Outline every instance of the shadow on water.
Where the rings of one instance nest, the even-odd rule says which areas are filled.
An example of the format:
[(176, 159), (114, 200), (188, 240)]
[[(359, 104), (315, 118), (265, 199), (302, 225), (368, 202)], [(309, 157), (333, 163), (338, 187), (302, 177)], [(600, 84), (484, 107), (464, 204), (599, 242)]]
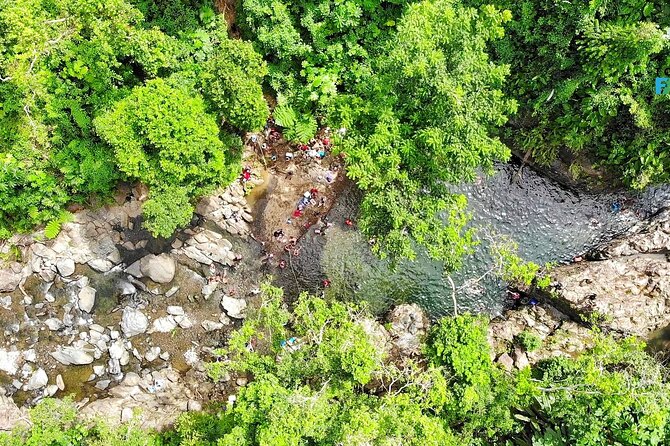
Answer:
[[(508, 235), (518, 243), (521, 257), (538, 263), (565, 262), (622, 233), (666, 204), (670, 198), (670, 187), (653, 188), (635, 195), (620, 193), (592, 194), (570, 190), (530, 169), (525, 169), (521, 179), (516, 181), (519, 164), (511, 163), (497, 165), (495, 176), (480, 178), (476, 183), (458, 186), (455, 190), (468, 198), (468, 208), (472, 218), (470, 225), (479, 230), (486, 228), (498, 234)], [(418, 302), (435, 317), (453, 313), (451, 287), (443, 277), (442, 264), (422, 255), (416, 262), (401, 262), (395, 271), (391, 271), (387, 262), (377, 259), (370, 251), (367, 242), (359, 232), (343, 224), (346, 218), (355, 219), (362, 194), (353, 186), (349, 186), (330, 213), (329, 218), (334, 224), (325, 237), (310, 232), (300, 241), (301, 255), (291, 259), (291, 265), (276, 280), (293, 295), (300, 290), (320, 291), (322, 280), (328, 278), (332, 283), (330, 292), (342, 297), (369, 301), (378, 312), (397, 301)], [(452, 274), (458, 293), (459, 311), (483, 312), (493, 315), (499, 314), (505, 307), (505, 284), (492, 277), (472, 283), (492, 266), (488, 240), (480, 236), (480, 243), (471, 255), (466, 257), (462, 268)], [(613, 203), (621, 204), (621, 211), (613, 212)]]

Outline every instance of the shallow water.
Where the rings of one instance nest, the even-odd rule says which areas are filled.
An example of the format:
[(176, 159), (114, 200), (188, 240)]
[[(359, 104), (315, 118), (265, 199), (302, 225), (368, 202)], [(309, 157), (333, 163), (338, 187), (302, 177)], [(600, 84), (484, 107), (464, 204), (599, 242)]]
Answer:
[[(590, 194), (572, 191), (526, 167), (520, 181), (513, 181), (519, 168), (516, 163), (497, 165), (496, 175), (455, 189), (467, 196), (472, 219), (470, 225), (479, 230), (481, 242), (472, 254), (465, 258), (463, 267), (452, 275), (457, 291), (458, 310), (499, 314), (505, 307), (505, 284), (491, 276), (475, 284), (470, 284), (491, 268), (492, 260), (488, 253), (490, 244), (483, 234), (487, 232), (509, 236), (518, 243), (520, 256), (538, 263), (565, 262), (626, 230), (670, 202), (670, 187), (653, 188), (636, 195), (616, 194)], [(419, 303), (435, 317), (454, 313), (451, 287), (443, 276), (442, 264), (423, 257), (414, 262), (402, 262), (394, 272), (390, 270), (386, 262), (376, 259), (370, 252), (367, 243), (359, 233), (343, 224), (345, 218), (355, 218), (361, 193), (351, 186), (341, 197), (329, 216), (334, 225), (326, 236), (315, 235), (312, 231), (301, 240), (301, 255), (291, 259), (290, 265), (279, 279), (279, 283), (293, 293), (300, 289), (322, 290), (321, 281), (327, 277), (332, 283), (330, 293), (371, 302), (380, 311), (392, 302), (407, 301)], [(624, 208), (618, 212), (612, 212), (612, 203), (620, 203)]]

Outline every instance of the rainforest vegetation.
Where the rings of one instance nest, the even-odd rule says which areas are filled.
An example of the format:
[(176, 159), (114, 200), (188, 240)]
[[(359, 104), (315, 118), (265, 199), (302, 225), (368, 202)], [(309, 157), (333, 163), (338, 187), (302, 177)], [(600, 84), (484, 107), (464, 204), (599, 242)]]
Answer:
[[(46, 225), (46, 236), (55, 235), (73, 205), (99, 206), (107, 202), (121, 182), (141, 182), (150, 188), (143, 210), (145, 227), (155, 236), (167, 238), (191, 221), (195, 200), (239, 176), (244, 134), (262, 129), (271, 115), (291, 142), (309, 141), (320, 127), (342, 128), (333, 145), (346, 158), (346, 173), (364, 193), (359, 224), (380, 256), (414, 259), (423, 250), (453, 271), (473, 244), (464, 196), (453, 193), (450, 185), (471, 181), (517, 150), (547, 164), (564, 151), (588, 157), (595, 165), (610, 169), (626, 185), (635, 189), (670, 180), (670, 96), (654, 94), (654, 78), (670, 73), (670, 6), (661, 0), (593, 0), (589, 2), (542, 0), (240, 0), (227, 5), (228, 17), (207, 0), (0, 0), (0, 240)], [(421, 355), (400, 365), (364, 330), (367, 308), (306, 295), (287, 308), (280, 290), (266, 286), (263, 305), (249, 316), (208, 368), (212, 380), (232, 371), (252, 378), (233, 404), (183, 416), (174, 429), (160, 434), (81, 421), (68, 401), (47, 400), (32, 410), (32, 426), (0, 437), (0, 445), (168, 445), (172, 446), (295, 445), (658, 445), (670, 443), (670, 391), (667, 367), (645, 352), (643, 344), (634, 340), (616, 341), (599, 333), (595, 347), (574, 358), (553, 357), (516, 373), (506, 372), (490, 360), (485, 318), (466, 315), (438, 320), (424, 343)], [(506, 273), (530, 282), (537, 268), (517, 261)], [(516, 342), (526, 350), (537, 349), (542, 340), (524, 334)], [(295, 335), (301, 348), (288, 352), (280, 343)]]
[[(136, 425), (115, 428), (78, 419), (75, 410), (65, 401), (47, 400), (31, 411), (33, 426), (0, 436), (0, 445), (126, 445), (203, 446), (398, 445), (529, 445), (540, 446), (655, 445), (667, 444), (670, 439), (670, 386), (665, 380), (669, 369), (645, 353), (642, 344), (632, 339), (618, 343), (601, 334), (594, 347), (574, 359), (554, 357), (515, 373), (507, 373), (490, 360), (486, 319), (468, 315), (443, 319), (434, 325), (423, 346), (423, 355), (414, 359), (394, 359), (367, 328), (371, 317), (364, 308), (302, 294), (290, 311), (285, 305), (281, 290), (265, 286), (263, 306), (249, 316), (220, 353), (222, 359), (209, 365), (209, 374), (215, 380), (228, 372), (242, 373), (254, 379), (240, 391), (234, 405), (224, 404), (205, 412), (184, 414), (173, 429), (158, 435), (140, 430)], [(288, 349), (281, 342), (294, 336), (298, 339), (295, 349)], [(517, 341), (523, 349), (542, 341), (525, 339)]]

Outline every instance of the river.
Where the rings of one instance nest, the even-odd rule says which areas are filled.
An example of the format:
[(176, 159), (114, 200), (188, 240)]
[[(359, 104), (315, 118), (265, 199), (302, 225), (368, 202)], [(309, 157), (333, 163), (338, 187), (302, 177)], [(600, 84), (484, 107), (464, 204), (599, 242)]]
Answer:
[[(464, 260), (463, 268), (451, 274), (456, 287), (458, 310), (497, 315), (506, 307), (505, 283), (491, 276), (475, 283), (492, 265), (486, 233), (507, 235), (519, 244), (519, 256), (538, 263), (566, 262), (621, 233), (656, 212), (670, 201), (670, 186), (651, 188), (637, 194), (611, 193), (592, 194), (572, 190), (526, 167), (520, 179), (517, 175), (519, 163), (497, 164), (495, 175), (482, 177), (476, 183), (458, 186), (456, 191), (466, 195), (471, 216), (470, 226), (478, 229), (480, 244)], [(311, 231), (300, 241), (301, 255), (291, 259), (291, 264), (277, 280), (293, 295), (299, 290), (321, 291), (321, 281), (327, 277), (332, 283), (327, 292), (340, 297), (370, 302), (374, 310), (381, 312), (391, 304), (399, 301), (420, 303), (434, 317), (453, 313), (452, 288), (444, 277), (442, 264), (423, 256), (413, 262), (403, 261), (393, 272), (387, 262), (375, 258), (362, 235), (354, 229), (343, 224), (348, 217), (355, 220), (361, 193), (352, 185), (340, 197), (329, 216), (334, 225), (324, 237)], [(613, 209), (614, 202), (621, 205), (621, 210)]]

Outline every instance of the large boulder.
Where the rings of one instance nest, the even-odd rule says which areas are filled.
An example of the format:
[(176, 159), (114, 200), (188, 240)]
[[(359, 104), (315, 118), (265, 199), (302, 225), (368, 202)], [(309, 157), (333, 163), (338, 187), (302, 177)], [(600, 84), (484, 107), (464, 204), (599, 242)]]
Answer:
[(126, 337), (131, 337), (146, 332), (149, 325), (148, 318), (143, 313), (136, 309), (130, 307), (126, 307), (123, 312), (121, 324), (121, 329)]
[(141, 258), (139, 266), (142, 274), (157, 283), (169, 283), (174, 279), (175, 273), (175, 261), (166, 254), (156, 255), (151, 254)]
[(403, 356), (413, 356), (420, 355), (422, 343), (429, 327), (429, 321), (424, 311), (416, 304), (403, 304), (397, 306), (388, 314), (387, 319), (390, 324), (389, 331), (394, 345)]

